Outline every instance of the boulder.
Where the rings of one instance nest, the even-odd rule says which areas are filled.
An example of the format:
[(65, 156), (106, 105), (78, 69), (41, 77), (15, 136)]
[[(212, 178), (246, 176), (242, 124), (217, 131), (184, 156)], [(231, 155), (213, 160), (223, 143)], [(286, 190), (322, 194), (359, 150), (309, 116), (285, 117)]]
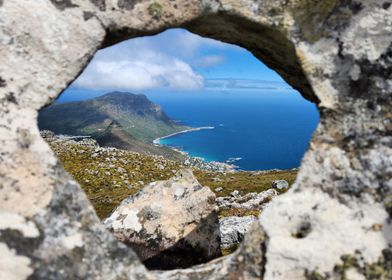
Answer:
[(103, 223), (108, 230), (112, 232), (117, 239), (125, 243), (135, 250), (138, 255), (148, 268), (155, 269), (166, 269), (184, 267), (205, 262), (220, 256), (220, 247), (219, 224), (215, 202), (215, 194), (207, 187), (202, 187), (193, 175), (191, 170), (182, 170), (174, 177), (166, 181), (152, 182), (136, 194), (129, 197), (123, 201)]
[(224, 197), (219, 197), (215, 200), (219, 208), (224, 209), (235, 208), (239, 209), (254, 210), (260, 210), (264, 208), (267, 203), (271, 201), (271, 199), (279, 193), (274, 189), (270, 189), (259, 193), (254, 192), (241, 196), (238, 191), (235, 191), (230, 194), (230, 196)]
[(289, 183), (285, 180), (275, 180), (273, 181), (272, 182), (272, 188), (277, 189), (279, 191), (287, 190), (289, 187)]
[(196, 266), (190, 268), (166, 271), (151, 271), (152, 275), (157, 276), (153, 279), (176, 280), (235, 280), (239, 279), (246, 280), (258, 280), (263, 279), (263, 265), (266, 261), (264, 253), (264, 248), (268, 238), (259, 223), (252, 223), (243, 241), (235, 252), (224, 257), (212, 261), (208, 263)]
[(221, 238), (221, 248), (228, 249), (232, 248), (240, 243), (244, 238), (245, 233), (248, 231), (253, 222), (254, 222), (258, 219), (254, 216), (245, 216), (243, 217), (232, 216), (226, 217), (220, 219), (219, 223)]

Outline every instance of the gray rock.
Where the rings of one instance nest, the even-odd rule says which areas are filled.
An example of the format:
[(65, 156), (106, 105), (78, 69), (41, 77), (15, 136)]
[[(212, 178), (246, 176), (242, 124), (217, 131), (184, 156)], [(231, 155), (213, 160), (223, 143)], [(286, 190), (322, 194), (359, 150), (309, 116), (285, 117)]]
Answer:
[(274, 180), (272, 183), (272, 187), (280, 191), (283, 190), (285, 190), (289, 188), (289, 184), (288, 183), (286, 180)]
[[(334, 267), (341, 264), (342, 255), (358, 255), (362, 266), (376, 263), (387, 271), (388, 267), (384, 261), (392, 241), (391, 210), (392, 127), (390, 118), (391, 98), (392, 7), (388, 1), (370, 0), (342, 1), (269, 0), (259, 1), (165, 0), (157, 1), (160, 13), (151, 13), (151, 1), (105, 1), (101, 0), (27, 1), (2, 0), (0, 4), (0, 146), (0, 253), (4, 260), (0, 269), (3, 279), (261, 279), (304, 279), (313, 273), (325, 278), (335, 275)], [(185, 27), (196, 34), (243, 46), (274, 70), (304, 97), (314, 102), (320, 112), (320, 123), (303, 158), (296, 182), (285, 194), (275, 199), (264, 209), (260, 223), (269, 239), (267, 243), (262, 237), (246, 244), (236, 255), (191, 269), (162, 273), (148, 273), (133, 253), (104, 230), (81, 189), (63, 169), (39, 134), (36, 119), (38, 110), (53, 101), (78, 75), (98, 49), (137, 36), (151, 35), (171, 27)], [(310, 225), (306, 235), (296, 234), (304, 223)], [(356, 271), (363, 278), (365, 269)], [(264, 236), (260, 228), (255, 235)]]
[(117, 172), (121, 174), (126, 172), (126, 170), (124, 168), (120, 167), (118, 167), (117, 170)]
[(150, 183), (137, 193), (124, 200), (104, 222), (107, 229), (112, 232), (117, 239), (127, 244), (134, 249), (140, 258), (149, 268), (160, 269), (168, 269), (178, 267), (186, 267), (208, 261), (220, 255), (219, 223), (215, 203), (215, 195), (209, 188), (200, 186), (190, 170), (182, 170), (172, 179)]
[(53, 134), (55, 133), (49, 130), (41, 130), (40, 133), (41, 137), (45, 139), (47, 138), (51, 138), (50, 139), (54, 137), (55, 134)]
[(221, 187), (219, 187), (215, 189), (216, 192), (220, 192), (224, 189)]
[(257, 219), (256, 217), (252, 216), (248, 216), (240, 217), (233, 216), (229, 217), (224, 217), (219, 220), (219, 227), (221, 239), (221, 248), (228, 249), (239, 244), (243, 239), (246, 233), (250, 227)]
[(236, 190), (232, 192), (231, 191), (230, 195), (235, 198), (238, 197), (239, 197), (239, 192), (240, 191)]
[(260, 210), (264, 208), (272, 199), (274, 197), (279, 193), (274, 189), (270, 189), (259, 193), (249, 193), (243, 196), (239, 195), (238, 191), (230, 194), (230, 196), (224, 197), (217, 197), (216, 202), (219, 208), (226, 209), (235, 208), (239, 209), (254, 210)]
[(206, 264), (195, 266), (187, 269), (166, 271), (154, 271), (151, 273), (160, 279), (171, 280), (193, 280), (197, 279), (204, 280), (210, 280), (217, 279), (222, 280), (233, 279), (259, 280), (262, 279), (263, 271), (263, 264), (266, 260), (264, 256), (263, 248), (267, 242), (265, 234), (259, 223), (253, 223), (250, 228), (243, 241), (235, 252), (225, 257), (214, 260)]

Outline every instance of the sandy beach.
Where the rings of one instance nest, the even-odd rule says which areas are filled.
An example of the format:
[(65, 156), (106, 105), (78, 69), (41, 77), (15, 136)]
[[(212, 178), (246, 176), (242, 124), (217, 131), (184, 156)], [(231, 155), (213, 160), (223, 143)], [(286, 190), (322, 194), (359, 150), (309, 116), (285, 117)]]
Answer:
[(162, 145), (158, 142), (162, 139), (163, 139), (175, 136), (176, 135), (186, 133), (197, 131), (209, 129), (213, 129), (216, 127), (210, 126), (204, 126), (206, 127), (202, 127), (192, 128), (184, 130), (174, 133), (164, 136), (157, 138), (152, 142), (156, 145)]

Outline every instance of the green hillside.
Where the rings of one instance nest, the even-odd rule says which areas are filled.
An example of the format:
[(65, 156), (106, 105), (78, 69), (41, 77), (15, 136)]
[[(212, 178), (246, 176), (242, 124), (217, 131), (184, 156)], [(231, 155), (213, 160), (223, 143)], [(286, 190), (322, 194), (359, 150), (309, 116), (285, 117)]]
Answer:
[[(59, 138), (54, 136), (43, 136), (68, 172), (80, 183), (101, 219), (106, 218), (111, 212), (122, 200), (135, 193), (151, 182), (170, 179), (179, 169), (188, 168), (176, 161), (169, 160), (164, 157), (143, 155), (135, 152), (116, 149), (100, 148), (90, 138), (78, 142)], [(250, 192), (260, 192), (269, 189), (273, 180), (287, 180), (290, 184), (294, 182), (297, 172), (296, 170), (256, 172), (249, 171), (233, 172), (213, 172), (193, 168), (194, 173), (201, 185), (210, 187), (217, 196), (226, 196), (236, 189), (243, 195)], [(219, 211), (219, 216), (238, 216), (258, 214), (258, 211), (250, 210), (239, 211), (229, 209)], [(222, 187), (220, 191), (216, 191), (218, 187)]]
[(155, 154), (167, 156), (171, 158), (181, 158), (180, 154), (170, 149), (163, 147), (158, 147), (152, 144), (153, 139), (173, 133), (189, 128), (182, 125), (177, 124), (169, 118), (159, 105), (153, 103), (144, 95), (135, 94), (123, 92), (111, 92), (96, 98), (82, 101), (54, 104), (41, 110), (38, 119), (39, 126), (41, 130), (51, 130), (57, 134), (80, 135), (87, 135), (96, 139), (101, 146), (108, 146), (135, 151), (148, 154)]

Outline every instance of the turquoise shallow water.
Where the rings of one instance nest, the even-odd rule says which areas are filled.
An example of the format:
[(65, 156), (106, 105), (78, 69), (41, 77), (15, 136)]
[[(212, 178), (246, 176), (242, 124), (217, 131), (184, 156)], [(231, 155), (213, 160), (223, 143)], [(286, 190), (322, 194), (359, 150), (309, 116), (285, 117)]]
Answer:
[[(319, 115), (315, 105), (305, 100), (295, 90), (253, 91), (213, 91), (209, 90), (201, 92), (171, 92), (157, 91), (143, 92), (153, 101), (161, 105), (171, 118), (192, 127), (213, 126), (214, 129), (203, 130), (181, 134), (160, 140), (161, 144), (178, 148), (189, 153), (189, 155), (201, 157), (208, 161), (218, 161), (225, 162), (231, 159), (237, 159), (233, 163), (243, 170), (287, 169), (298, 167), (314, 130), (319, 120)], [(63, 94), (58, 102), (90, 98), (103, 93), (103, 91), (95, 92), (83, 90), (69, 90)]]

